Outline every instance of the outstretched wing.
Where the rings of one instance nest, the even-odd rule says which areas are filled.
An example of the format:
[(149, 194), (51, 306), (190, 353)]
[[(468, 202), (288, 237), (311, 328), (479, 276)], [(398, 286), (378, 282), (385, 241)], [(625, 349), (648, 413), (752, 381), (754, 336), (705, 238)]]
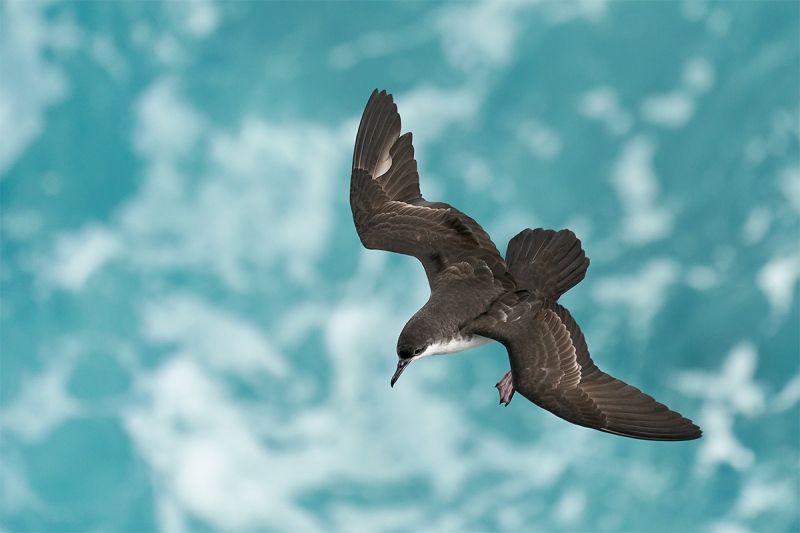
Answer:
[(471, 328), (475, 333), (500, 341), (508, 349), (514, 388), (532, 402), (572, 423), (620, 435), (642, 439), (675, 441), (699, 438), (702, 434), (699, 428), (686, 418), (633, 387), (599, 370), (590, 357), (584, 337), (575, 321), (566, 309), (555, 302), (523, 290), (502, 295), (483, 316), (477, 318)]
[(355, 144), (350, 194), (351, 207), (356, 228), (363, 245), (371, 249), (380, 249), (414, 256), (422, 262), (431, 285), (435, 284), (438, 276), (450, 266), (464, 261), (484, 263), (490, 270), (495, 280), (506, 288), (513, 288), (513, 278), (508, 274), (505, 262), (487, 233), (471, 218), (446, 203), (426, 201), (421, 195), (411, 133), (400, 136), (401, 120), (391, 94), (376, 89), (370, 97), (361, 120)]

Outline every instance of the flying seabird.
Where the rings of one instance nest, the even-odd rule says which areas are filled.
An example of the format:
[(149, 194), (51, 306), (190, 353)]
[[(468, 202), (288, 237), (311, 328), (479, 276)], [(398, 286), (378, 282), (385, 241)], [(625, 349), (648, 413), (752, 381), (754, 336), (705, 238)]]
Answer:
[(584, 336), (569, 311), (558, 303), (558, 298), (584, 278), (589, 262), (579, 240), (571, 230), (525, 229), (510, 240), (504, 260), (489, 236), (476, 221), (447, 203), (426, 201), (421, 195), (411, 133), (400, 135), (401, 120), (391, 94), (375, 89), (365, 107), (356, 138), (351, 178), (350, 201), (356, 230), (364, 247), (411, 255), (422, 262), (431, 290), (429, 301), (407, 322), (397, 341), (398, 367), (391, 380), (392, 387), (410, 362), (430, 355), (455, 353), (497, 340), (507, 348), (511, 370), (497, 382), (501, 403), (508, 405), (515, 391), (537, 405), (574, 424), (614, 434), (641, 439), (672, 441), (696, 439), (702, 435), (698, 426), (637, 389), (599, 370), (591, 359)]

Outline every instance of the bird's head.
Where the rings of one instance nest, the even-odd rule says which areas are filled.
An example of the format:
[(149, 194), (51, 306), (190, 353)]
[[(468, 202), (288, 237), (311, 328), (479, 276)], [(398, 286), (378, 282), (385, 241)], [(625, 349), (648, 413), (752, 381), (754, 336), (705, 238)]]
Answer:
[(399, 338), (397, 346), (398, 362), (397, 369), (391, 380), (391, 386), (393, 387), (398, 378), (409, 363), (418, 358), (425, 356), (432, 343), (431, 337), (425, 330), (426, 328), (413, 325), (410, 321), (404, 329)]

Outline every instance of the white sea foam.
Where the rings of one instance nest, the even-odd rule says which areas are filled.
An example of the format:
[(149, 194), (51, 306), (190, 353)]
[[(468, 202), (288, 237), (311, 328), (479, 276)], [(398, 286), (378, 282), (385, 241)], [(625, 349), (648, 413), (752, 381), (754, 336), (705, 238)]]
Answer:
[(533, 155), (540, 159), (548, 161), (558, 157), (562, 149), (562, 143), (559, 134), (554, 130), (543, 123), (536, 120), (529, 120), (520, 124), (517, 130), (517, 138), (527, 146)]
[(485, 1), (466, 4), (446, 4), (437, 15), (436, 26), (444, 53), (450, 65), (456, 68), (467, 71), (486, 66), (497, 67), (505, 65), (511, 59), (515, 44), (522, 28), (518, 16), (520, 11), (526, 8), (526, 4), (519, 2), (498, 2)]
[(790, 206), (796, 213), (800, 214), (800, 167), (789, 167), (782, 172), (780, 179), (779, 186)]
[(772, 210), (764, 205), (752, 208), (742, 229), (742, 238), (745, 244), (751, 245), (760, 242), (765, 236), (769, 230), (773, 220)]
[(556, 522), (565, 528), (573, 528), (583, 521), (586, 505), (586, 494), (584, 490), (570, 489), (563, 494), (557, 503), (554, 510)]
[[(331, 226), (333, 189), (353, 133), (349, 128), (327, 128), (311, 124), (275, 125), (254, 116), (246, 116), (237, 132), (208, 129), (206, 120), (180, 95), (176, 82), (163, 78), (149, 87), (137, 106), (138, 116), (134, 139), (136, 147), (148, 162), (143, 188), (121, 209), (122, 232), (137, 250), (133, 260), (141, 265), (162, 270), (191, 267), (203, 269), (219, 277), (229, 288), (242, 291), (250, 287), (254, 274), (281, 261), (286, 274), (298, 284), (314, 284), (315, 277), (312, 265), (327, 245)], [(192, 188), (178, 165), (199, 145), (205, 148), (211, 163), (209, 173), (194, 179)]]
[(706, 58), (700, 57), (695, 57), (686, 61), (683, 68), (682, 77), (682, 85), (684, 89), (692, 93), (697, 94), (707, 92), (714, 86), (715, 80), (715, 71), (713, 66)]
[(716, 286), (719, 284), (719, 274), (714, 268), (702, 265), (696, 265), (687, 269), (686, 274), (686, 284), (697, 290), (707, 290)]
[(775, 475), (766, 479), (764, 475), (745, 478), (743, 488), (734, 507), (736, 516), (747, 519), (753, 519), (775, 511), (796, 511), (798, 498), (797, 485), (788, 479), (775, 479)]
[(70, 88), (62, 69), (45, 58), (47, 49), (62, 51), (74, 50), (78, 45), (81, 35), (77, 27), (70, 21), (62, 17), (54, 19), (46, 15), (49, 2), (31, 2), (23, 0), (4, 2), (4, 29), (0, 38), (0, 46), (3, 50), (3, 74), (0, 83), (0, 131), (7, 132), (0, 137), (0, 175), (4, 174), (24, 152), (30, 144), (40, 136), (45, 127), (45, 114), (47, 109), (67, 98)]
[(351, 68), (364, 60), (382, 57), (415, 47), (432, 40), (432, 33), (428, 31), (429, 25), (423, 21), (411, 25), (390, 30), (385, 28), (377, 32), (369, 32), (361, 35), (355, 39), (335, 46), (328, 55), (328, 62), (331, 67), (338, 70), (343, 70)]
[(745, 525), (737, 521), (730, 519), (724, 519), (711, 522), (708, 526), (708, 531), (711, 533), (752, 533), (752, 530)]
[(36, 210), (28, 209), (17, 209), (15, 210), (4, 210), (0, 219), (2, 223), (0, 228), (6, 237), (16, 241), (22, 241), (27, 240), (35, 236), (42, 228), (44, 222), (42, 213)]
[(626, 142), (614, 165), (612, 172), (612, 182), (620, 199), (624, 212), (622, 233), (624, 240), (631, 244), (642, 245), (666, 237), (672, 230), (674, 219), (674, 213), (668, 209), (657, 204), (660, 187), (653, 163), (656, 148), (654, 142), (645, 136), (639, 135)]
[(697, 472), (704, 477), (713, 473), (720, 465), (727, 464), (738, 470), (746, 470), (753, 466), (755, 459), (753, 451), (743, 445), (735, 436), (733, 427), (736, 416), (754, 417), (764, 411), (766, 404), (766, 394), (761, 386), (753, 381), (758, 360), (758, 353), (754, 344), (747, 339), (733, 347), (727, 356), (720, 372), (712, 372), (696, 370), (679, 373), (674, 386), (686, 394), (703, 400), (703, 408), (698, 422), (704, 431), (697, 458)]
[(328, 63), (334, 69), (348, 69), (367, 59), (386, 57), (429, 42), (432, 34), (438, 38), (444, 55), (449, 65), (471, 76), (479, 76), (487, 69), (500, 69), (512, 60), (517, 42), (521, 33), (523, 12), (539, 8), (548, 24), (564, 24), (580, 17), (593, 22), (601, 20), (606, 12), (606, 0), (583, 0), (579, 2), (543, 2), (534, 0), (526, 2), (503, 2), (481, 1), (464, 4), (446, 4), (429, 16), (425, 16), (411, 24), (393, 29), (367, 32), (350, 41), (335, 46), (328, 55)]
[(749, 341), (743, 341), (732, 348), (724, 362), (723, 367), (720, 373), (692, 371), (682, 373), (676, 385), (685, 393), (726, 405), (735, 413), (749, 416), (753, 416), (763, 411), (765, 404), (764, 392), (760, 386), (754, 383), (753, 379), (758, 361), (758, 353), (754, 344)]
[(545, 1), (541, 3), (546, 20), (552, 24), (558, 24), (567, 23), (579, 18), (594, 23), (602, 21), (606, 16), (608, 4), (608, 0), (581, 0), (574, 2), (553, 2)]
[(56, 287), (72, 291), (79, 291), (83, 290), (89, 279), (103, 268), (109, 262), (123, 254), (123, 247), (117, 235), (113, 232), (99, 225), (90, 225), (74, 233), (67, 233), (60, 235), (56, 238), (53, 256), (43, 264), (40, 280), (46, 288)]
[(711, 403), (706, 405), (701, 411), (698, 423), (704, 432), (703, 440), (697, 452), (696, 472), (702, 477), (706, 478), (713, 474), (719, 466), (727, 465), (737, 470), (742, 471), (750, 469), (755, 461), (755, 455), (753, 451), (745, 446), (736, 438), (733, 428), (734, 417), (730, 411), (723, 406)]
[(89, 50), (89, 54), (96, 63), (106, 70), (110, 77), (116, 81), (125, 81), (128, 75), (130, 67), (110, 36), (106, 35), (97, 35), (92, 38), (88, 46)]
[[(791, 148), (796, 146), (798, 137), (797, 110), (777, 108), (772, 111), (768, 131), (764, 131), (763, 134), (750, 137), (745, 148), (744, 157), (753, 165), (758, 165), (770, 158), (786, 156)], [(779, 177), (779, 186), (788, 199), (790, 204), (795, 210), (800, 211), (800, 169), (793, 163), (782, 171)]]
[[(476, 87), (466, 86), (452, 91), (426, 85), (417, 87), (409, 92), (397, 95), (396, 101), (403, 120), (404, 131), (414, 131), (414, 142), (417, 149), (426, 144), (438, 140), (449, 126), (456, 124), (467, 125), (474, 117), (482, 100), (482, 94)], [(425, 152), (420, 150), (422, 158)]]
[(689, 121), (694, 113), (695, 106), (691, 97), (680, 90), (664, 94), (651, 96), (642, 103), (641, 112), (644, 119), (652, 123), (672, 128), (679, 128), (686, 125)]
[(758, 286), (770, 304), (771, 312), (774, 317), (782, 317), (788, 312), (796, 301), (796, 287), (800, 278), (800, 253), (795, 255), (779, 256), (774, 258), (764, 265), (757, 273), (756, 280)]
[(778, 395), (774, 398), (773, 409), (778, 412), (788, 410), (800, 402), (800, 373), (797, 373), (783, 388)]
[[(157, 34), (152, 25), (142, 20), (134, 24), (131, 30), (131, 41), (138, 47), (143, 49), (152, 56), (153, 59), (165, 66), (170, 67), (176, 67), (186, 60), (187, 53), (184, 47), (171, 30), (163, 30)], [(184, 33), (189, 27), (176, 28), (179, 33)], [(187, 3), (183, 2), (178, 4), (173, 4), (173, 8), (179, 8)]]
[(74, 365), (74, 358), (81, 346), (69, 342), (56, 347), (58, 357), (53, 357), (48, 360), (43, 370), (22, 380), (19, 395), (2, 411), (2, 430), (14, 433), (27, 442), (32, 443), (41, 441), (55, 429), (69, 420), (82, 414), (84, 410), (79, 401), (69, 394), (67, 387)]
[(669, 259), (662, 258), (653, 260), (643, 266), (639, 273), (628, 275), (612, 276), (596, 280), (591, 288), (594, 299), (603, 307), (623, 306), (627, 308), (631, 333), (642, 339), (646, 338), (650, 332), (652, 321), (666, 303), (668, 289), (679, 279), (680, 268), (677, 263)]
[(785, 457), (784, 461), (768, 462), (761, 462), (755, 465), (747, 475), (742, 477), (740, 490), (736, 499), (731, 505), (724, 519), (716, 522), (710, 530), (721, 533), (731, 531), (750, 531), (749, 526), (757, 526), (765, 521), (781, 516), (792, 517), (796, 515), (798, 492), (798, 487), (795, 479), (783, 475), (786, 470), (797, 470), (793, 457)]
[(617, 93), (613, 88), (606, 86), (600, 86), (581, 95), (576, 104), (578, 112), (584, 116), (602, 122), (609, 133), (615, 136), (626, 134), (631, 128), (633, 124), (632, 114), (620, 105)]
[(244, 318), (210, 305), (193, 295), (186, 293), (173, 295), (147, 304), (143, 311), (143, 335), (150, 342), (156, 344), (178, 344), (180, 353), (204, 361), (216, 370), (229, 372), (244, 379), (263, 373), (284, 378), (288, 370), (286, 362), (260, 330)]
[(542, 221), (533, 214), (531, 209), (521, 209), (512, 207), (504, 210), (488, 224), (484, 226), (497, 245), (499, 250), (504, 252), (507, 242), (525, 228), (535, 228), (544, 226)]
[(169, 32), (165, 32), (154, 40), (152, 44), (148, 44), (155, 58), (166, 67), (174, 68), (186, 61), (187, 53), (185, 48), (176, 36)]
[(180, 96), (177, 79), (170, 77), (163, 77), (152, 83), (136, 103), (137, 122), (134, 131), (134, 145), (138, 152), (153, 162), (173, 162), (187, 155), (194, 146), (204, 129), (204, 119), (195, 109)]
[[(294, 482), (287, 476), (285, 458), (266, 453), (249, 423), (235, 402), (213, 377), (188, 358), (179, 356), (169, 360), (149, 376), (141, 376), (138, 386), (140, 399), (129, 407), (124, 414), (125, 424), (144, 459), (150, 464), (159, 486), (163, 488), (166, 502), (160, 505), (165, 511), (161, 516), (163, 527), (185, 523), (187, 515), (199, 518), (219, 528), (232, 529), (271, 527), (282, 529), (315, 529), (320, 527), (287, 500), (295, 487), (282, 488), (282, 484), (269, 480), (286, 479), (289, 485), (302, 481), (299, 470)], [(314, 477), (314, 471), (310, 469), (305, 472)]]
[(239, 234), (238, 240), (248, 249), (241, 249), (241, 255), (253, 254), (262, 264), (281, 257), (286, 263), (287, 274), (296, 281), (306, 283), (314, 279), (311, 263), (317, 259), (329, 242), (335, 177), (344, 164), (353, 133), (344, 129), (330, 129), (310, 124), (306, 125), (278, 126), (248, 117), (244, 122), (238, 136), (218, 135), (213, 138), (211, 146), (212, 157), (228, 180), (208, 183), (208, 203), (218, 205), (220, 195), (239, 207), (234, 213), (226, 214), (220, 223), (231, 231)]
[(491, 193), (495, 185), (497, 180), (488, 161), (480, 157), (470, 154), (465, 154), (461, 157), (464, 161), (464, 169), (462, 174), (467, 186), (471, 192), (482, 192)]
[(665, 127), (676, 129), (685, 126), (692, 119), (697, 105), (696, 100), (700, 95), (709, 91), (713, 87), (715, 76), (713, 65), (706, 59), (701, 57), (695, 57), (686, 61), (683, 67), (682, 78), (680, 86), (666, 93), (649, 96), (641, 103), (641, 114), (645, 121)]
[(732, 18), (729, 12), (723, 9), (715, 9), (710, 12), (706, 22), (707, 31), (715, 37), (722, 37), (729, 33)]
[[(45, 506), (40, 498), (31, 487), (28, 481), (28, 477), (23, 463), (9, 456), (12, 454), (5, 453), (0, 459), (0, 468), (4, 474), (0, 478), (0, 492), (3, 496), (3, 519), (7, 521), (12, 517), (27, 510), (33, 510), (40, 513), (44, 510)], [(6, 452), (10, 447), (4, 445)]]
[(706, 31), (714, 37), (723, 37), (729, 32), (731, 21), (731, 14), (722, 8), (709, 9), (709, 3), (704, 0), (684, 0), (681, 5), (681, 14), (689, 21), (700, 23), (705, 23)]
[(180, 3), (176, 5), (185, 11), (185, 16), (184, 27), (190, 34), (197, 38), (206, 38), (214, 32), (220, 23), (221, 16), (220, 11), (216, 3), (212, 0), (190, 0), (192, 1)]
[(705, 0), (683, 0), (681, 3), (681, 13), (683, 17), (690, 21), (695, 22), (699, 21), (707, 14), (708, 6)]

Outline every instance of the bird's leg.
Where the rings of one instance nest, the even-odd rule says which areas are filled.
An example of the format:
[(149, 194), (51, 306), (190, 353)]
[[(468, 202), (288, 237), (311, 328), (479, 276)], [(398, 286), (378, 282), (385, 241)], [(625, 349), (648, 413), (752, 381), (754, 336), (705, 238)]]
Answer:
[(496, 385), (500, 395), (500, 403), (506, 406), (510, 403), (515, 391), (512, 380), (512, 375), (511, 371), (506, 373)]

